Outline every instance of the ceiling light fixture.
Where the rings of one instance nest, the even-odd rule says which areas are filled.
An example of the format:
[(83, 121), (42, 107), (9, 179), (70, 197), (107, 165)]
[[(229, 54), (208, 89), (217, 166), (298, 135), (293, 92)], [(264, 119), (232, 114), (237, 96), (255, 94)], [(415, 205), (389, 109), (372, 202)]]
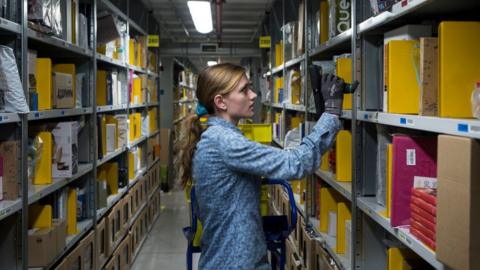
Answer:
[(207, 65), (210, 66), (216, 65), (217, 63), (217, 61), (207, 61)]
[(210, 1), (188, 1), (187, 4), (195, 26), (196, 30), (201, 33), (204, 34), (211, 32), (213, 29), (212, 17)]

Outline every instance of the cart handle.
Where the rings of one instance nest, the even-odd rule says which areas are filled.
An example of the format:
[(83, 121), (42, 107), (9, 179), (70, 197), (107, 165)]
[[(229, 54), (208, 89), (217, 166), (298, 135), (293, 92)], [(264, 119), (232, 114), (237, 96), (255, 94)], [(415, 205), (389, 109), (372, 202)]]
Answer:
[(288, 181), (276, 179), (266, 179), (262, 181), (262, 184), (267, 185), (282, 185), (287, 191), (289, 199), (289, 201), (291, 209), (291, 224), (289, 224), (288, 232), (286, 236), (290, 235), (290, 234), (295, 228), (297, 221), (297, 208), (294, 197), (292, 189), (290, 184)]

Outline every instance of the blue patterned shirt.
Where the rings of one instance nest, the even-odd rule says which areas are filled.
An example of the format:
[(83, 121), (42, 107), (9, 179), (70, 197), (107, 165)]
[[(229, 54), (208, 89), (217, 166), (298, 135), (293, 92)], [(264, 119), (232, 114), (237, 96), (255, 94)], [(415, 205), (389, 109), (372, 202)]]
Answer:
[(193, 157), (192, 177), (195, 185), (198, 211), (198, 215), (203, 227), (201, 243), (202, 252), (198, 268), (204, 270), (217, 269), (237, 269), (259, 270), (270, 269), (267, 259), (267, 251), (259, 208), (260, 202), (260, 177), (288, 180), (293, 179), (299, 179), (319, 168), (322, 155), (333, 143), (341, 124), (336, 116), (324, 113), (314, 127), (312, 133), (305, 137), (297, 148), (286, 150), (264, 145), (248, 140), (235, 125), (223, 119), (216, 117), (210, 117), (207, 123), (209, 127), (202, 134)]

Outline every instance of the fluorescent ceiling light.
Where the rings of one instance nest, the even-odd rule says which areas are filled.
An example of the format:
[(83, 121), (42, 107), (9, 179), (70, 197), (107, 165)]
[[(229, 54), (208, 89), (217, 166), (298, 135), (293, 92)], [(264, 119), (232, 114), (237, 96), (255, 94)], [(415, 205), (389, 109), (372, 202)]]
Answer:
[(216, 65), (217, 63), (217, 61), (207, 61), (207, 65), (210, 66)]
[(211, 32), (213, 28), (211, 9), (210, 1), (188, 1), (187, 4), (195, 26), (196, 30), (201, 33), (205, 34)]

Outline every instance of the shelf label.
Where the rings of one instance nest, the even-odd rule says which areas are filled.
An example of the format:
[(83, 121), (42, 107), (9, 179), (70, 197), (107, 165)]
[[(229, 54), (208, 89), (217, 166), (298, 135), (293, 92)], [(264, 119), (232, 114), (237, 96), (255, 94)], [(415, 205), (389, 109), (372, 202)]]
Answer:
[(414, 121), (413, 119), (409, 119), (405, 118), (401, 117), (403, 118), (400, 118), (400, 124), (404, 125), (408, 125), (412, 126), (414, 125)]
[(259, 39), (259, 48), (270, 48), (271, 46), (271, 37), (269, 36), (261, 36)]
[(469, 131), (469, 126), (468, 124), (464, 124), (460, 123), (461, 124), (458, 124), (457, 128), (458, 132), (464, 132), (468, 133)]
[(40, 116), (38, 112), (34, 114), (35, 119), (36, 118), (40, 118), (38, 117)]
[(402, 230), (398, 229), (397, 231), (398, 233), (399, 239), (405, 244), (410, 247), (414, 246), (413, 245), (413, 242), (411, 238), (410, 240), (410, 236), (409, 238), (406, 233)]
[(470, 132), (473, 133), (480, 133), (480, 126), (478, 126), (470, 125)]
[(159, 35), (148, 35), (148, 47), (159, 47)]

